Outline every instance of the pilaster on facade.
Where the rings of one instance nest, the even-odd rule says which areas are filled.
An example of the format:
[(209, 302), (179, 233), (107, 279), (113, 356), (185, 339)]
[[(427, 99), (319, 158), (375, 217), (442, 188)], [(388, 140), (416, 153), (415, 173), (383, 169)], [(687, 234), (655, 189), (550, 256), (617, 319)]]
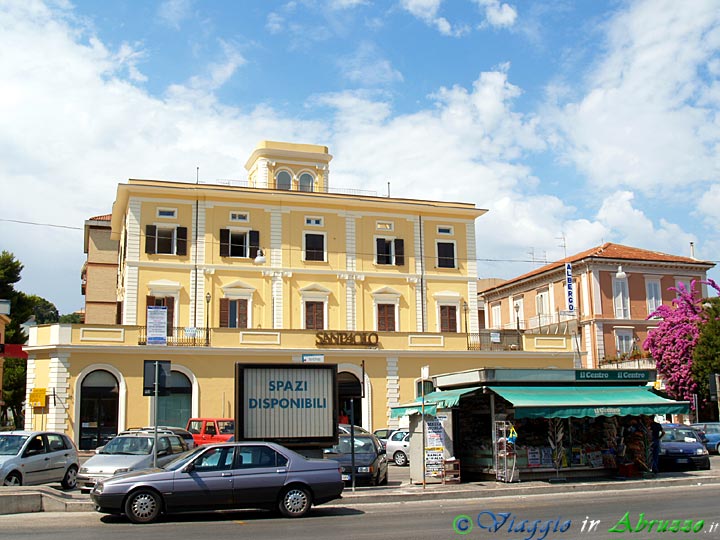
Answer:
[[(35, 358), (29, 357), (26, 363), (26, 396), (30, 395), (31, 391), (35, 388), (37, 372)], [(28, 399), (26, 399), (25, 404), (23, 408), (24, 412), (24, 430), (33, 431), (33, 409), (30, 405)]]
[(138, 304), (138, 269), (137, 264), (140, 259), (142, 231), (141, 226), (141, 222), (142, 202), (138, 199), (131, 197), (128, 202), (128, 212), (126, 218), (126, 230), (127, 244), (125, 256), (125, 268), (124, 272), (125, 276), (123, 306), (123, 323), (127, 325), (136, 325), (138, 318), (137, 314)]
[(193, 299), (190, 303), (189, 326), (196, 326), (205, 324), (204, 318), (205, 316), (204, 273), (201, 269), (205, 263), (206, 257), (206, 243), (205, 239), (206, 229), (206, 216), (208, 206), (205, 201), (195, 200), (195, 216), (197, 216), (195, 230), (193, 237), (193, 241), (190, 251), (191, 262), (193, 265), (190, 282), (191, 292)]
[(595, 325), (594, 339), (596, 344), (595, 349), (597, 353), (596, 357), (592, 359), (592, 368), (598, 367), (600, 359), (604, 358), (606, 353), (605, 352), (604, 329), (604, 324), (600, 322), (595, 322), (594, 327)]
[(127, 265), (125, 269), (125, 281), (124, 288), (125, 294), (122, 305), (123, 309), (123, 324), (128, 325), (137, 325), (138, 300), (139, 271), (137, 266), (133, 265)]
[(265, 188), (265, 189), (269, 187), (269, 171), (268, 160), (264, 158), (259, 158), (256, 163), (257, 168), (256, 177), (255, 187), (260, 188)]
[(271, 210), (270, 223), (270, 264), (272, 268), (281, 268), (283, 263), (282, 256), (282, 217), (283, 211), (278, 209)]
[(386, 425), (391, 428), (397, 428), (399, 424), (399, 419), (391, 417), (391, 408), (400, 405), (400, 386), (398, 362), (398, 357), (386, 357), (386, 392), (387, 412), (386, 410), (387, 421)]
[(272, 289), (272, 307), (273, 311), (272, 315), (273, 321), (273, 329), (283, 329), (283, 310), (284, 306), (283, 297), (283, 274), (280, 272), (274, 272), (271, 279), (272, 279), (271, 285)]
[(357, 266), (356, 239), (356, 216), (352, 215), (348, 215), (346, 218), (346, 250), (345, 248), (346, 256), (346, 270), (352, 272), (356, 270)]
[(413, 218), (410, 220), (413, 224), (413, 231), (415, 251), (414, 255), (415, 263), (415, 273), (418, 277), (418, 283), (415, 288), (415, 299), (416, 331), (421, 332), (426, 331), (427, 323), (427, 312), (426, 314), (427, 300), (425, 282), (425, 255), (423, 252), (423, 236), (421, 226), (420, 218)]
[(52, 431), (65, 432), (69, 427), (69, 397), (70, 393), (69, 382), (70, 377), (69, 370), (70, 360), (68, 355), (59, 355), (50, 358), (48, 389), (48, 406), (47, 429)]

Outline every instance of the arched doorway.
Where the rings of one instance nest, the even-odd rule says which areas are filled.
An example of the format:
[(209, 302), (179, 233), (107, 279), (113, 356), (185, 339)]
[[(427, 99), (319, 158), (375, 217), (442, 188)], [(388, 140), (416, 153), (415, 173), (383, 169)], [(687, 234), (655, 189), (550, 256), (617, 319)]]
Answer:
[(347, 372), (338, 372), (338, 392), (339, 410), (340, 414), (344, 413), (349, 418), (353, 418), (354, 425), (362, 425), (363, 421), (362, 414), (362, 387), (360, 381), (354, 374)]
[(172, 371), (169, 380), (166, 386), (167, 394), (159, 397), (158, 410), (158, 425), (166, 426), (185, 427), (192, 414), (192, 386), (190, 381), (187, 376), (178, 371)]
[(103, 445), (118, 433), (118, 409), (119, 399), (118, 382), (112, 374), (104, 370), (96, 370), (87, 375), (82, 382), (80, 401), (80, 426), (79, 449), (84, 450), (91, 450)]

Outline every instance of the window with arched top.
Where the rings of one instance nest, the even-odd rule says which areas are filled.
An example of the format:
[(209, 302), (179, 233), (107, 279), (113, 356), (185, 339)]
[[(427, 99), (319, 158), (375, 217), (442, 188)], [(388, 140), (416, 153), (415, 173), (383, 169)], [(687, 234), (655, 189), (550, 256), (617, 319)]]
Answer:
[(279, 171), (276, 176), (276, 189), (287, 190), (291, 190), (291, 176), (289, 172), (285, 171)]
[(298, 191), (311, 192), (313, 191), (314, 179), (312, 175), (308, 173), (304, 173), (300, 175), (298, 186)]

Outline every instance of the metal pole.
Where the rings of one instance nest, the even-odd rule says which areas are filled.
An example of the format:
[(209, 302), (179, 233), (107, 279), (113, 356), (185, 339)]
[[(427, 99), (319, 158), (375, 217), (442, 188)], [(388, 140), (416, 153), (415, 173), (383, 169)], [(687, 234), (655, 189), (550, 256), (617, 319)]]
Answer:
[(157, 426), (158, 422), (158, 411), (159, 381), (159, 361), (155, 360), (155, 365), (154, 390), (154, 433), (153, 456), (153, 468), (157, 468), (157, 458), (158, 436)]
[(422, 481), (423, 489), (427, 488), (426, 487), (426, 453), (425, 449), (426, 443), (425, 410), (425, 389), (424, 380), (425, 379), (421, 378), (421, 386), (422, 404), (421, 408), (422, 438), (422, 443), (421, 447), (422, 453)]
[(719, 372), (714, 374), (715, 380), (716, 390), (718, 402), (719, 419), (720, 417), (720, 376)]
[(351, 454), (351, 487), (353, 492), (355, 491), (356, 477), (355, 473), (356, 469), (355, 464), (355, 453), (354, 444), (355, 440), (354, 429), (354, 398), (350, 397), (350, 432)]

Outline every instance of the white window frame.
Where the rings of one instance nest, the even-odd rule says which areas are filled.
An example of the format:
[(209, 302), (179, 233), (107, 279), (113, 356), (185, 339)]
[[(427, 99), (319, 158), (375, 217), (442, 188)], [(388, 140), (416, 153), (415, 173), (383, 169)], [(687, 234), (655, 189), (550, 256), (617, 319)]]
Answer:
[(234, 282), (222, 288), (224, 297), (230, 300), (247, 300), (247, 309), (248, 329), (253, 329), (252, 321), (253, 299), (255, 289), (241, 282)]
[(320, 216), (305, 216), (305, 226), (323, 227), (324, 225), (324, 217)]
[(374, 313), (374, 330), (378, 332), (378, 304), (390, 304), (394, 305), (395, 332), (400, 332), (399, 307), (401, 295), (398, 293), (384, 292), (382, 293), (373, 293)]
[[(302, 261), (312, 263), (327, 262), (328, 256), (327, 233), (323, 231), (303, 231), (302, 235)], [(321, 235), (323, 238), (323, 260), (307, 260), (306, 257), (307, 250), (306, 247), (306, 238), (308, 234), (315, 235)]]
[[(382, 267), (394, 266), (396, 261), (395, 256), (395, 236), (375, 235), (373, 238), (373, 242), (375, 254), (373, 261), (374, 265)], [(390, 263), (378, 263), (377, 243), (377, 239), (383, 239), (390, 242)]]
[(498, 302), (491, 305), (491, 329), (502, 329), (502, 306), (500, 302)]
[(617, 319), (630, 319), (630, 302), (628, 281), (627, 278), (618, 279), (617, 277), (613, 277), (613, 297), (614, 317)]
[[(439, 269), (447, 269), (447, 270), (459, 268), (458, 262), (458, 258), (457, 243), (455, 240), (443, 239), (436, 239), (435, 244), (435, 252), (436, 268)], [(440, 266), (439, 255), (439, 243), (448, 244), (453, 244), (453, 266)]]
[[(276, 171), (274, 177), (274, 186), (276, 190), (288, 191), (292, 191), (294, 179), (294, 175), (292, 171), (288, 169), (283, 168)], [(289, 185), (287, 189), (279, 187), (278, 176), (283, 172), (287, 173), (290, 177), (290, 181)]]
[(646, 278), (646, 295), (647, 311), (648, 315), (652, 314), (662, 303), (662, 293), (661, 280), (658, 278)]
[[(156, 217), (159, 219), (177, 219), (177, 208), (161, 207), (156, 207)], [(171, 215), (163, 215), (163, 213), (171, 213)]]
[(229, 216), (229, 222), (238, 222), (249, 223), (249, 213), (242, 211), (230, 211)]
[(328, 318), (329, 312), (328, 307), (328, 303), (330, 292), (326, 292), (315, 290), (309, 291), (301, 291), (301, 302), (302, 306), (301, 313), (301, 328), (306, 329), (306, 309), (305, 302), (323, 302), (323, 330), (327, 330), (329, 322)]
[(422, 393), (418, 393), (418, 389), (419, 383), (429, 383), (433, 385), (433, 391), (437, 390), (436, 389), (432, 380), (433, 379), (424, 379), (420, 377), (421, 378), (416, 378), (414, 381), (414, 391), (416, 395), (416, 399), (421, 398), (423, 394)]
[(386, 221), (376, 221), (376, 225), (375, 227), (377, 231), (390, 232), (394, 231), (394, 222)]
[(436, 327), (436, 332), (441, 333), (442, 331), (441, 322), (441, 307), (445, 306), (454, 307), (456, 311), (456, 333), (461, 333), (461, 321), (463, 314), (461, 310), (460, 301), (448, 300), (438, 300), (436, 303), (436, 320), (437, 318)]
[(536, 290), (535, 295), (535, 307), (538, 326), (542, 326), (550, 323), (552, 314), (550, 312), (550, 291), (548, 287)]
[[(153, 224), (156, 228), (155, 235), (155, 255), (176, 255), (177, 251), (177, 229), (179, 225), (175, 224), (161, 223), (154, 222)], [(166, 230), (172, 229), (171, 247), (171, 251), (170, 253), (158, 251), (159, 232), (161, 229)]]
[[(250, 249), (249, 240), (250, 242), (249, 236), (250, 228), (234, 227), (228, 227), (230, 238), (229, 253), (228, 258), (249, 258)], [(241, 255), (232, 255), (232, 243), (231, 239), (233, 234), (244, 234), (246, 238), (245, 245), (245, 254)]]
[[(303, 170), (298, 173), (296, 177), (297, 179), (297, 191), (304, 192), (315, 192), (315, 186), (317, 177), (309, 171)], [(304, 175), (308, 175), (311, 179), (310, 190), (303, 190), (301, 187), (301, 180)]]
[(438, 225), (437, 228), (437, 234), (439, 235), (450, 236), (454, 236), (454, 227), (450, 225)]
[(633, 353), (634, 343), (635, 345), (634, 336), (633, 328), (614, 328), (616, 355), (620, 356)]

